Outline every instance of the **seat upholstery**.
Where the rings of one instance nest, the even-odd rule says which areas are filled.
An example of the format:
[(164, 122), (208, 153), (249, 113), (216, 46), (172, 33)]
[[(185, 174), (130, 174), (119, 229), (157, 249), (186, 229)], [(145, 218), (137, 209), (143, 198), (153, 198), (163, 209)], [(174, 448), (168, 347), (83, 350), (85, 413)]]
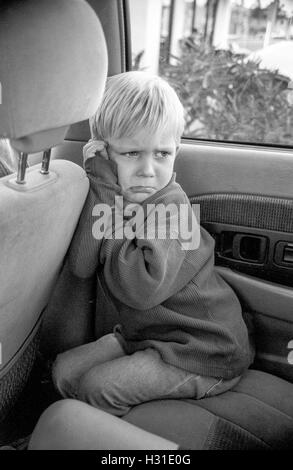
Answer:
[(265, 372), (250, 369), (244, 375), (241, 380), (232, 390), (218, 396), (197, 400), (165, 400), (149, 402), (133, 408), (124, 418), (125, 420), (163, 437), (179, 443), (182, 448), (200, 450), (250, 450), (293, 449), (293, 384)]

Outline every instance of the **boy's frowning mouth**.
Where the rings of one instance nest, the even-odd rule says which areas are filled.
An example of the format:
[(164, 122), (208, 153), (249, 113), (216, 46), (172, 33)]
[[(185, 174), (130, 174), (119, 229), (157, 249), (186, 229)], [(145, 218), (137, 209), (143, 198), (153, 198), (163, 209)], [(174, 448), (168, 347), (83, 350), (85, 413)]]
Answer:
[(156, 188), (149, 186), (133, 186), (128, 189), (128, 190), (134, 193), (151, 193), (155, 191), (156, 189)]

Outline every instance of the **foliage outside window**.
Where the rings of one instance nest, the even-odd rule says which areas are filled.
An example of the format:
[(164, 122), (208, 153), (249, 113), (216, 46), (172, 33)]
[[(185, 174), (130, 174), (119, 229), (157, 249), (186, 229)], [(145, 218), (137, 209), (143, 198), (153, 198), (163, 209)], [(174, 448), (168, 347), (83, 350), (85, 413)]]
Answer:
[(273, 144), (293, 145), (293, 119), (292, 92), (287, 89), (288, 79), (281, 76), (276, 72), (260, 68), (258, 63), (247, 60), (245, 56), (225, 50), (218, 50), (202, 41), (197, 41), (192, 39), (183, 41), (181, 57), (176, 59), (176, 65), (171, 65), (166, 61), (160, 63), (160, 75), (166, 78), (175, 88), (181, 99), (186, 111), (186, 120), (185, 137)]
[[(150, 70), (166, 78), (176, 89), (185, 108), (186, 120), (185, 137), (238, 142), (293, 146), (293, 92), (287, 86), (293, 82), (293, 68), (290, 57), (293, 53), (293, 0), (147, 0), (129, 0), (132, 5), (144, 7), (143, 14), (137, 8), (132, 19), (132, 24), (139, 24), (132, 37), (135, 54), (133, 68)], [(161, 19), (154, 22), (155, 15), (159, 15)], [(155, 23), (158, 29), (152, 29)]]

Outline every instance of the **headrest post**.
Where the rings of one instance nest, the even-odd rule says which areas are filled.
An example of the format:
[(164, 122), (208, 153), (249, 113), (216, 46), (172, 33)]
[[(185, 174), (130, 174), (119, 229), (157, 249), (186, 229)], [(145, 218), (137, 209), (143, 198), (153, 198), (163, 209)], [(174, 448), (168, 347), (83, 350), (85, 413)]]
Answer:
[(28, 154), (23, 152), (21, 152), (19, 153), (18, 162), (18, 166), (16, 183), (19, 184), (25, 184), (25, 174), (27, 166), (27, 162)]
[(40, 173), (45, 174), (49, 174), (49, 168), (51, 153), (51, 149), (48, 149), (43, 152), (42, 165), (40, 172)]

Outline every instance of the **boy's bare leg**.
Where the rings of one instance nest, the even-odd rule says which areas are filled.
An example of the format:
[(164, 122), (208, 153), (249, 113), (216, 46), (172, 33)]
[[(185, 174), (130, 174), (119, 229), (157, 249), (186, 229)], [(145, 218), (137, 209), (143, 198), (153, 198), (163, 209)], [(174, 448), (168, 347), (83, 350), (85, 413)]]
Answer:
[(73, 348), (58, 355), (54, 363), (52, 371), (53, 381), (56, 387), (64, 398), (71, 397), (76, 397), (76, 389), (79, 379), (83, 375), (93, 367), (100, 364), (116, 359), (125, 355), (123, 349), (114, 334), (111, 333), (106, 335), (95, 341)]
[(178, 444), (148, 432), (101, 410), (94, 408), (87, 404), (76, 400), (65, 399), (57, 402), (50, 406), (41, 416), (32, 435), (29, 445), (29, 450), (43, 450), (47, 449), (58, 450), (133, 450), (140, 449), (144, 450), (148, 449), (159, 450), (175, 450), (179, 448)]

